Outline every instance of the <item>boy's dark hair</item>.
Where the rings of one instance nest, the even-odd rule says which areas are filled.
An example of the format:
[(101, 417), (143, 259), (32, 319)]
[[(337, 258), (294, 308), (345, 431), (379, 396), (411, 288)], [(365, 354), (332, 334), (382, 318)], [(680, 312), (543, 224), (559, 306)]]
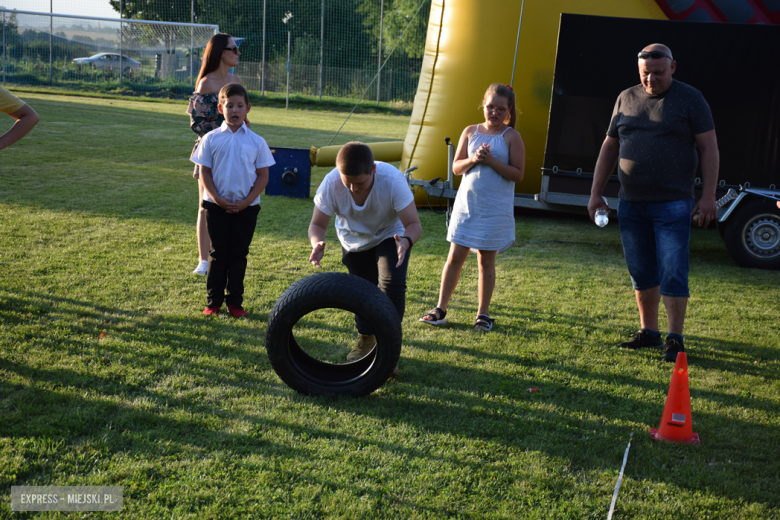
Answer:
[(228, 83), (221, 88), (219, 92), (219, 104), (223, 104), (228, 98), (237, 95), (243, 96), (245, 103), (249, 104), (248, 94), (245, 88), (241, 85), (237, 83)]
[(337, 154), (336, 163), (336, 167), (340, 173), (350, 177), (354, 177), (371, 173), (374, 162), (374, 157), (370, 148), (366, 144), (356, 141), (345, 144)]

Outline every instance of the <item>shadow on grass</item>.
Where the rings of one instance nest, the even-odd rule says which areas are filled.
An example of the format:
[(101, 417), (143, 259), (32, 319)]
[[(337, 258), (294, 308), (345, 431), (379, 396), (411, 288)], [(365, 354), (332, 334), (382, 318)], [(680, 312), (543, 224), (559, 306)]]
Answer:
[[(5, 351), (0, 358), (0, 401), (4, 418), (0, 425), (0, 437), (50, 440), (71, 445), (93, 439), (108, 455), (120, 453), (135, 459), (187, 456), (192, 449), (229, 452), (304, 461), (318, 456), (315, 447), (285, 443), (286, 434), (342, 441), (351, 445), (373, 444), (377, 450), (479, 470), (483, 462), (453, 453), (427, 451), (387, 441), (366, 439), (331, 428), (298, 425), (294, 411), (275, 418), (262, 413), (267, 398), (317, 407), (324, 416), (341, 411), (456, 439), (485, 441), (507, 449), (539, 452), (576, 470), (612, 471), (619, 466), (625, 441), (633, 425), (659, 421), (667, 384), (617, 371), (610, 365), (583, 365), (570, 361), (564, 353), (531, 352), (515, 355), (443, 344), (443, 340), (405, 342), (410, 346), (433, 353), (454, 353), (469, 361), (469, 368), (423, 359), (401, 358), (402, 378), (388, 382), (378, 394), (362, 399), (306, 398), (284, 387), (272, 372), (257, 329), (241, 321), (153, 316), (33, 292), (0, 299), (0, 316), (23, 346)], [(778, 507), (780, 498), (764, 491), (777, 478), (755, 468), (766, 468), (760, 451), (745, 452), (744, 446), (777, 446), (778, 428), (741, 419), (725, 421), (719, 414), (695, 412), (696, 429), (701, 432), (706, 446), (696, 448), (656, 444), (640, 433), (631, 461), (645, 478), (701, 492), (707, 489), (736, 500), (745, 500)], [(776, 358), (778, 353), (737, 342), (721, 342), (702, 359), (702, 367), (770, 377), (774, 373), (728, 353), (737, 352)], [(762, 411), (778, 417), (780, 408), (776, 403), (722, 392), (693, 390), (693, 399), (707, 399), (725, 407)], [(57, 460), (27, 462), (12, 481), (3, 484), (45, 483)], [(727, 469), (725, 483), (706, 466), (715, 457), (755, 462)], [(138, 498), (148, 495), (156, 479), (132, 480), (126, 496)], [(616, 356), (656, 357), (656, 352), (615, 352)], [(228, 424), (246, 424), (246, 433), (229, 432)], [(579, 347), (597, 354), (601, 347), (586, 341)], [(488, 368), (497, 364), (518, 369), (501, 372)], [(319, 484), (344, 487), (322, 476)], [(526, 387), (543, 386), (541, 393), (527, 393)], [(554, 318), (575, 321), (575, 316), (555, 314)], [(76, 474), (90, 471), (88, 465), (74, 470)], [(671, 365), (662, 364), (665, 381)], [(700, 470), (691, 482), (690, 468)], [(569, 341), (564, 335), (550, 340)], [(30, 354), (51, 356), (40, 360)], [(600, 325), (588, 324), (593, 333)]]

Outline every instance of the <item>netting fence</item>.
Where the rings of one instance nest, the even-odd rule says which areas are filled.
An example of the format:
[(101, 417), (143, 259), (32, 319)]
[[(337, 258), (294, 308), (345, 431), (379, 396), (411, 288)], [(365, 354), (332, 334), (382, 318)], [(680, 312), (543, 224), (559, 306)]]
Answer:
[(3, 33), (2, 48), (2, 80), (6, 86), (63, 88), (185, 98), (193, 89), (206, 42), (217, 31), (229, 33), (238, 41), (242, 55), (234, 72), (251, 91), (263, 97), (284, 97), (288, 91), (292, 98), (352, 102), (364, 95), (364, 103), (401, 104), (412, 102), (416, 91), (423, 54), (431, 0), (165, 0), (6, 0), (0, 7)]
[(2, 76), (4, 84), (35, 86), (49, 86), (109, 90), (153, 92), (175, 92), (180, 89), (182, 94), (186, 94), (193, 79), (193, 69), (200, 64), (194, 51), (203, 47), (218, 30), (217, 26), (128, 20), (62, 15), (54, 16), (24, 11), (1, 11), (3, 21)]

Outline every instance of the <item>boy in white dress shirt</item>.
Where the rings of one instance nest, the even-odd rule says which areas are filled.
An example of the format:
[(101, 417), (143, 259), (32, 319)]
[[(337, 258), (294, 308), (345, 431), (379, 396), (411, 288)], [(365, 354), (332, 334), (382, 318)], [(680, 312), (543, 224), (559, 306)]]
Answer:
[(247, 313), (242, 307), (247, 256), (254, 232), (260, 207), (260, 194), (268, 183), (268, 169), (275, 161), (264, 139), (251, 131), (244, 122), (251, 107), (245, 88), (239, 84), (232, 83), (224, 86), (219, 93), (219, 110), (226, 118), (221, 127), (205, 135), (191, 160), (200, 165), (200, 172), (204, 187), (202, 206), (206, 211), (206, 220), (210, 243), (209, 260), (207, 274), (207, 306), (202, 313), (208, 316), (218, 314), (223, 301), (227, 302), (228, 310), (233, 317), (246, 317)]

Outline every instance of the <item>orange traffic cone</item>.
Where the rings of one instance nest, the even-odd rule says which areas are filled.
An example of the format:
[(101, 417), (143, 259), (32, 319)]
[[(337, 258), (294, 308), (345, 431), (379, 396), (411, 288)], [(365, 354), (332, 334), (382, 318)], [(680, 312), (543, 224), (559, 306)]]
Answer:
[(650, 435), (655, 440), (689, 444), (700, 444), (699, 434), (693, 432), (692, 425), (687, 360), (687, 353), (679, 352), (677, 357), (659, 429), (650, 428)]

